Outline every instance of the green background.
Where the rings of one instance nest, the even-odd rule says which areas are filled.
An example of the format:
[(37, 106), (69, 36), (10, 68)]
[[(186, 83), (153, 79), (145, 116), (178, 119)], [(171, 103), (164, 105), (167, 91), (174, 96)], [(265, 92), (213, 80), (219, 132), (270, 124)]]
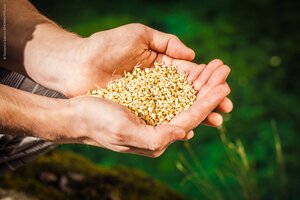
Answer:
[[(244, 174), (244, 179), (240, 180), (242, 171), (234, 169), (235, 166), (227, 165), (229, 160), (217, 129), (200, 126), (195, 131), (195, 136), (190, 142), (191, 147), (199, 160), (208, 179), (202, 179), (197, 165), (188, 153), (182, 142), (171, 145), (164, 155), (156, 159), (116, 153), (106, 150), (79, 145), (65, 145), (60, 149), (76, 151), (102, 166), (126, 166), (140, 169), (183, 194), (189, 199), (208, 199), (213, 198), (214, 191), (221, 194), (221, 199), (296, 199), (300, 194), (300, 167), (299, 162), (300, 149), (299, 145), (300, 93), (299, 69), (300, 65), (300, 1), (250, 0), (246, 1), (228, 0), (160, 1), (156, 0), (148, 1), (143, 0), (121, 1), (114, 0), (106, 1), (89, 1), (77, 0), (67, 1), (35, 0), (31, 1), (41, 12), (67, 29), (83, 36), (88, 36), (92, 33), (116, 27), (128, 23), (139, 22), (159, 30), (177, 35), (182, 41), (195, 50), (196, 54), (195, 62), (206, 63), (215, 58), (220, 58), (231, 67), (232, 71), (228, 81), (232, 89), (231, 97), (235, 106), (233, 112), (225, 117), (225, 126), (227, 130), (227, 137), (232, 141), (240, 140), (244, 146), (251, 169), (251, 173)], [(191, 166), (192, 170), (196, 175), (191, 181), (177, 169), (178, 165), (179, 155), (183, 156)], [(284, 162), (278, 163), (274, 143), (274, 133), (278, 132), (281, 140)], [(219, 173), (226, 176), (225, 184), (221, 184)], [(245, 195), (245, 188), (250, 188), (248, 193), (256, 193), (252, 196)], [(201, 180), (205, 180), (209, 187), (202, 187)], [(247, 175), (249, 179), (255, 178), (255, 183), (247, 182)]]

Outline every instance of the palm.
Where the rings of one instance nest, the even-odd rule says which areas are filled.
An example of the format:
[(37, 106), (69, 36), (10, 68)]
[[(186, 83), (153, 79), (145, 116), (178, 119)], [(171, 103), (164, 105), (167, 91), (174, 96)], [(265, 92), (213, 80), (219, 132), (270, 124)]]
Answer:
[[(173, 57), (189, 60), (193, 59), (194, 55), (193, 51), (186, 47), (178, 38), (165, 34), (168, 38), (157, 38), (156, 33), (162, 34), (162, 33), (141, 25), (131, 24), (114, 29), (100, 32), (94, 34), (85, 40), (85, 42), (78, 47), (82, 52), (80, 56), (84, 58), (83, 64), (79, 65), (73, 74), (68, 79), (69, 83), (67, 83), (68, 91), (67, 96), (74, 96), (84, 94), (89, 89), (93, 89), (97, 85), (103, 87), (110, 81), (114, 79), (119, 78), (124, 74), (124, 71), (130, 71), (138, 64), (148, 67), (160, 57), (169, 53), (169, 51), (171, 55), (173, 50)], [(180, 51), (185, 51), (186, 54), (181, 55)], [(171, 50), (168, 50), (167, 46), (171, 47)], [(173, 42), (176, 45), (172, 45)], [(175, 55), (179, 53), (180, 55)]]
[[(91, 60), (95, 59), (95, 63), (90, 67), (103, 75), (100, 80), (95, 76), (91, 79), (95, 79), (93, 81), (101, 86), (105, 86), (107, 82), (113, 79), (119, 78), (123, 76), (125, 71), (127, 72), (132, 70), (137, 64), (144, 64), (142, 65), (148, 68), (149, 64), (145, 65), (145, 62), (151, 53), (148, 49), (150, 48), (136, 35), (132, 36), (128, 36), (128, 38), (125, 36), (121, 38), (114, 35), (115, 30), (112, 30), (110, 34), (108, 35), (104, 32), (99, 33), (95, 38), (92, 37), (91, 39), (96, 41), (101, 40), (106, 40), (105, 45), (98, 46), (94, 47), (96, 53), (92, 56)], [(110, 53), (101, 55), (97, 52), (102, 52), (104, 48)], [(152, 63), (154, 60), (152, 58)]]

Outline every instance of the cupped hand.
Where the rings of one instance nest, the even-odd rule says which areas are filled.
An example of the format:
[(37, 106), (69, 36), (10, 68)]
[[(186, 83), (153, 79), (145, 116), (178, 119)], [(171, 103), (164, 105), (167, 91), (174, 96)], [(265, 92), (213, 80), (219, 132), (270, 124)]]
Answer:
[[(182, 112), (170, 121), (155, 127), (146, 124), (143, 120), (138, 118), (125, 107), (106, 99), (88, 96), (77, 97), (69, 99), (69, 108), (72, 112), (71, 123), (67, 131), (60, 138), (58, 142), (69, 143), (77, 143), (86, 144), (109, 149), (117, 152), (130, 153), (151, 157), (157, 157), (161, 155), (171, 143), (180, 140), (184, 140), (192, 138), (193, 134), (191, 130), (200, 124), (222, 101), (225, 97), (229, 94), (230, 90), (227, 84), (223, 84), (225, 76), (223, 75), (214, 79), (210, 79), (202, 86), (203, 94), (198, 93), (196, 102), (187, 110)], [(194, 80), (194, 84), (200, 84), (201, 78)], [(178, 68), (179, 70), (186, 67), (183, 62)], [(225, 67), (221, 67), (221, 71), (229, 69)], [(228, 71), (221, 74), (228, 74)], [(190, 79), (192, 74), (189, 75)]]
[(194, 51), (184, 45), (176, 36), (160, 32), (141, 24), (129, 24), (110, 30), (98, 32), (85, 39), (80, 43), (74, 47), (76, 50), (76, 56), (80, 56), (83, 61), (74, 66), (72, 70), (67, 71), (68, 77), (65, 78), (65, 94), (70, 97), (80, 95), (86, 93), (87, 89), (94, 89), (96, 85), (103, 87), (110, 81), (123, 76), (125, 71), (127, 72), (132, 70), (136, 65), (140, 64), (144, 67), (150, 67), (157, 59), (161, 55), (167, 55), (176, 59), (189, 60), (189, 61), (193, 60), (195, 55)]
[(163, 153), (169, 144), (178, 140), (183, 140), (186, 136), (186, 132), (181, 128), (174, 125), (160, 125), (156, 127), (148, 125), (141, 119), (140, 119), (133, 114), (126, 108), (109, 100), (88, 96), (69, 98), (70, 103), (69, 104), (72, 111), (72, 125), (69, 126), (68, 132), (64, 133), (57, 142), (66, 143), (77, 143), (86, 144), (109, 149), (117, 152), (130, 153), (151, 157), (157, 157)]
[(230, 88), (226, 83), (226, 79), (230, 71), (229, 67), (225, 65), (219, 60), (214, 60), (206, 65), (198, 65), (185, 60), (174, 59), (165, 55), (157, 56), (157, 60), (163, 62), (168, 65), (175, 65), (180, 73), (188, 73), (187, 79), (192, 83), (197, 92), (196, 102), (188, 109), (180, 113), (174, 118), (170, 122), (166, 122), (156, 127), (148, 125), (141, 119), (138, 118), (125, 107), (105, 99), (87, 96), (71, 98), (70, 101), (71, 108), (75, 113), (72, 121), (72, 125), (65, 137), (67, 142), (76, 142), (106, 148), (117, 152), (132, 153), (150, 157), (158, 157), (165, 151), (170, 144), (176, 141), (190, 139), (194, 136), (193, 129), (202, 123), (213, 125), (219, 125), (222, 121), (222, 117), (218, 113), (212, 111), (217, 110), (225, 112), (229, 112), (232, 108), (232, 102), (226, 97), (230, 92)]
[[(199, 90), (214, 73), (219, 68), (224, 64), (219, 60), (214, 60), (206, 66), (197, 64), (190, 62), (194, 59), (195, 55), (194, 51), (184, 45), (176, 36), (160, 32), (141, 24), (130, 24), (113, 29), (96, 33), (85, 39), (77, 45), (72, 47), (76, 49), (76, 53), (81, 52), (78, 56), (82, 57), (82, 61), (73, 66), (72, 70), (68, 70), (64, 79), (64, 93), (70, 97), (80, 95), (86, 93), (87, 89), (94, 89), (96, 85), (103, 87), (110, 81), (123, 76), (124, 71), (131, 71), (135, 65), (140, 64), (144, 67), (151, 67), (154, 62), (164, 62), (168, 64), (178, 65), (180, 70), (189, 73), (189, 80), (193, 82), (201, 82), (196, 84)], [(222, 116), (213, 111), (202, 123), (212, 126), (219, 126), (222, 122)], [(218, 111), (223, 112), (230, 112), (232, 108), (232, 102), (226, 97), (218, 107)], [(219, 76), (227, 77), (228, 71), (224, 71), (220, 70)]]

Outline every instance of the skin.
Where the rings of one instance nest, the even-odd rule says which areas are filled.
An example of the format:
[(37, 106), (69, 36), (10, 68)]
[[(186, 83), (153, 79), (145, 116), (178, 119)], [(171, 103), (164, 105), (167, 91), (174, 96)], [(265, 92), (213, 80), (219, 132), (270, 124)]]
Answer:
[[(223, 121), (222, 116), (217, 112), (231, 112), (233, 103), (226, 97), (231, 91), (225, 81), (231, 69), (218, 59), (212, 61), (206, 65), (193, 63), (195, 55), (194, 51), (184, 45), (176, 36), (160, 32), (141, 24), (131, 24), (105, 31), (97, 32), (86, 39), (66, 31), (39, 13), (27, 0), (16, 0), (7, 2), (7, 20), (8, 27), (15, 27), (7, 30), (10, 36), (7, 40), (7, 60), (1, 60), (0, 65), (6, 68), (24, 74), (40, 84), (64, 94), (71, 99), (52, 99), (35, 95), (0, 85), (0, 118), (0, 124), (5, 133), (30, 135), (59, 143), (76, 143), (92, 145), (120, 152), (132, 153), (152, 157), (156, 157), (162, 154), (170, 144), (178, 140), (184, 140), (191, 139), (194, 134), (192, 130), (200, 124), (215, 126), (221, 125)], [(146, 125), (144, 121), (138, 118), (122, 106), (110, 101), (94, 97), (82, 96), (89, 89), (94, 89), (96, 85), (103, 87), (111, 80), (121, 77), (125, 71), (131, 71), (136, 64), (140, 64), (144, 67), (151, 67), (154, 62), (163, 62), (168, 65), (176, 65), (179, 72), (188, 72), (188, 80), (192, 82), (198, 92), (195, 104), (189, 109), (181, 113), (170, 121), (156, 127)]]

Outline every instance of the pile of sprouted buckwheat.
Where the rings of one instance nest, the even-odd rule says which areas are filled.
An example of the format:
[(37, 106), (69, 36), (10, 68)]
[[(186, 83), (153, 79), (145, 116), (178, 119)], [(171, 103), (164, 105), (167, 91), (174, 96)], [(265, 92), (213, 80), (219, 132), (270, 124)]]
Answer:
[(155, 63), (153, 68), (147, 68), (143, 69), (139, 66), (134, 67), (133, 72), (124, 72), (125, 76), (119, 79), (114, 80), (108, 83), (106, 88), (98, 88), (88, 93), (88, 95), (99, 97), (111, 100), (128, 108), (133, 113), (140, 118), (146, 121), (147, 124), (155, 126), (160, 124), (165, 121), (169, 121), (182, 111), (187, 109), (196, 101), (196, 90), (193, 89), (192, 83), (187, 81), (187, 74), (177, 72), (177, 68), (174, 66), (168, 66), (159, 63)]

